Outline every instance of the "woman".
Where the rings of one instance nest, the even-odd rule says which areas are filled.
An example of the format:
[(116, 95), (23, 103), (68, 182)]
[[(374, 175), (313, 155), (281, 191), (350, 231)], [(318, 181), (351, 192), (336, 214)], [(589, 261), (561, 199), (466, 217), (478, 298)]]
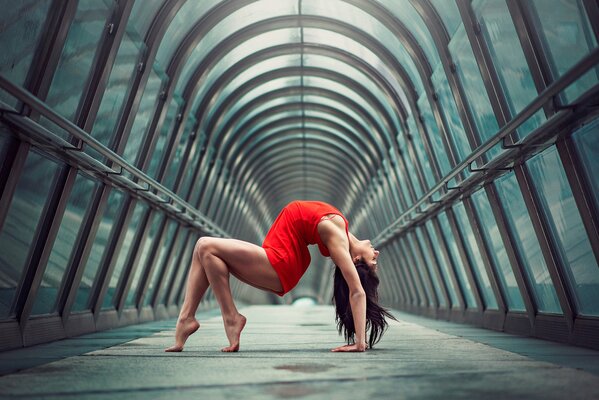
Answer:
[(239, 351), (240, 336), (247, 319), (237, 311), (229, 285), (229, 274), (250, 285), (282, 296), (293, 288), (305, 272), (310, 262), (309, 244), (317, 244), (321, 253), (333, 260), (337, 267), (335, 275), (335, 299), (339, 332), (344, 331), (348, 344), (331, 350), (337, 352), (361, 352), (366, 350), (366, 328), (370, 328), (369, 347), (379, 340), (387, 324), (384, 317), (394, 318), (377, 304), (377, 293), (378, 279), (375, 272), (379, 253), (368, 240), (359, 240), (348, 231), (348, 222), (339, 210), (326, 203), (313, 201), (294, 201), (286, 206), (281, 212), (267, 234), (262, 247), (241, 240), (205, 237), (200, 238), (195, 246), (189, 273), (185, 297), (176, 327), (175, 345), (164, 350), (168, 352), (181, 352), (188, 337), (200, 327), (195, 315), (199, 303), (210, 284), (220, 306), (229, 345), (221, 350), (225, 352)]

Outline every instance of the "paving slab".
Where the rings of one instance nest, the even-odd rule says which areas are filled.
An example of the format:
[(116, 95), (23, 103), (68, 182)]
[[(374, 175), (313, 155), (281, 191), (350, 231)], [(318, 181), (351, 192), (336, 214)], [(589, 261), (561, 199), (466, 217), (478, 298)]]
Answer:
[[(148, 335), (109, 347), (91, 351), (34, 367), (0, 377), (0, 398), (47, 399), (183, 399), (192, 398), (215, 399), (253, 398), (260, 399), (501, 399), (512, 398), (541, 399), (591, 399), (599, 394), (599, 376), (594, 373), (532, 358), (402, 319), (398, 322), (391, 321), (389, 329), (379, 344), (365, 353), (331, 353), (330, 349), (343, 343), (335, 329), (333, 309), (329, 306), (298, 307), (288, 306), (252, 306), (241, 309), (249, 320), (241, 339), (241, 351), (237, 353), (222, 353), (218, 350), (227, 344), (220, 316), (205, 318), (198, 332), (190, 337), (183, 353), (164, 353), (163, 349), (172, 343), (174, 326), (161, 330), (148, 331)], [(598, 353), (590, 351), (585, 356)]]

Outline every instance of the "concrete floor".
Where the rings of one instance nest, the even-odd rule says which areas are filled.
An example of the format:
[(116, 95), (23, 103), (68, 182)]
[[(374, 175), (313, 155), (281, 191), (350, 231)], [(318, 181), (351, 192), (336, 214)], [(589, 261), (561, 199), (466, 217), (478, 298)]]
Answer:
[(223, 354), (218, 350), (227, 344), (220, 317), (214, 312), (201, 314), (202, 328), (190, 338), (183, 353), (164, 353), (163, 349), (172, 342), (174, 321), (162, 321), (93, 334), (45, 345), (0, 354), (0, 398), (97, 399), (231, 399), (235, 398), (286, 399), (586, 399), (599, 398), (599, 352), (438, 321), (433, 321), (397, 312), (400, 322), (391, 322), (388, 332), (375, 348), (364, 353), (340, 354), (328, 351), (342, 342), (335, 329), (332, 307), (253, 306), (241, 309), (248, 319), (239, 353)]

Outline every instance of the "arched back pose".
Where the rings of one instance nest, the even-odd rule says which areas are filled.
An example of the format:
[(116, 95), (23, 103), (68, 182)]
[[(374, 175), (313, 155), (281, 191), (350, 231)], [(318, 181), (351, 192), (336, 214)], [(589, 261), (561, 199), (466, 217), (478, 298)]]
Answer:
[(247, 319), (237, 311), (229, 285), (229, 274), (254, 287), (273, 292), (281, 296), (290, 291), (298, 282), (310, 264), (309, 244), (317, 244), (322, 255), (332, 258), (337, 267), (335, 275), (335, 295), (338, 329), (344, 332), (348, 344), (336, 348), (331, 351), (363, 351), (367, 348), (365, 331), (370, 328), (369, 343), (371, 348), (380, 338), (387, 325), (385, 317), (394, 318), (378, 304), (377, 292), (378, 280), (376, 273), (378, 253), (368, 240), (359, 240), (348, 231), (348, 222), (339, 210), (326, 203), (314, 201), (294, 201), (287, 205), (281, 212), (270, 229), (261, 247), (248, 242), (233, 239), (201, 237), (196, 244), (188, 277), (185, 297), (176, 327), (175, 344), (164, 351), (171, 352), (182, 351), (186, 341), (200, 326), (195, 316), (199, 303), (210, 285), (220, 306), (229, 345), (221, 350), (225, 352), (238, 352), (241, 334)]

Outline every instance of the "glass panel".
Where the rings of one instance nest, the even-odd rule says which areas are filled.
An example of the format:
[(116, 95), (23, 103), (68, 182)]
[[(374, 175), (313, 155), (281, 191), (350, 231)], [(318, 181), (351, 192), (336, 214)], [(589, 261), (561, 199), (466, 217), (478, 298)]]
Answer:
[[(127, 30), (130, 31), (136, 30), (138, 36), (143, 38), (153, 21), (160, 8), (167, 1), (163, 0), (144, 0), (140, 1), (135, 1), (128, 21)], [(206, 1), (202, 1), (201, 3), (206, 3)]]
[[(0, 74), (13, 83), (21, 86), (25, 85), (29, 69), (44, 27), (44, 23), (49, 13), (49, 5), (53, 2), (49, 0), (41, 0), (33, 2), (15, 2), (11, 0), (0, 0), (0, 8), (2, 12), (0, 16), (0, 58)], [(0, 90), (0, 102), (4, 102), (16, 108), (17, 101), (11, 96)]]
[(162, 84), (164, 75), (154, 67), (151, 72), (139, 105), (127, 142), (123, 155), (124, 158), (131, 163), (136, 163), (140, 155), (140, 151), (148, 132), (148, 126), (154, 114), (155, 107)]
[[(450, 42), (449, 46), (449, 50), (456, 65), (456, 72), (459, 78), (465, 94), (471, 115), (476, 125), (478, 136), (478, 144), (485, 142), (490, 138), (496, 134), (499, 129), (478, 65), (465, 30), (462, 24)], [(493, 157), (502, 151), (500, 145), (496, 145), (492, 150), (487, 153), (489, 156)], [(466, 143), (465, 139), (461, 139)]]
[[(133, 253), (139, 249), (131, 249), (131, 245), (133, 242), (137, 232), (139, 224), (145, 213), (148, 207), (145, 203), (139, 202), (135, 207), (134, 211), (128, 226), (114, 267), (110, 279), (109, 285), (103, 300), (102, 309), (106, 309), (113, 308), (118, 300), (114, 298), (118, 283), (123, 279), (123, 272), (130, 255), (130, 249)], [(114, 253), (112, 257), (117, 256)]]
[[(128, 33), (126, 33), (123, 38), (116, 56), (107, 85), (101, 101), (91, 134), (94, 138), (98, 140), (107, 147), (111, 144), (116, 124), (119, 119), (125, 98), (129, 93), (130, 86), (133, 81), (137, 70), (137, 66), (142, 48), (143, 44)], [(86, 152), (88, 152), (95, 156), (95, 152), (86, 148)]]
[(423, 120), (423, 125), (427, 128), (427, 132), (432, 151), (438, 163), (442, 176), (446, 176), (451, 171), (451, 167), (447, 153), (443, 144), (443, 140), (440, 133), (427, 97), (424, 93), (418, 100), (418, 106), (422, 114)]
[(502, 204), (504, 208), (508, 225), (514, 238), (513, 242), (520, 255), (524, 272), (533, 291), (532, 295), (540, 312), (555, 313), (561, 313), (561, 309), (553, 283), (548, 272), (546, 264), (542, 254), (541, 249), (517, 181), (514, 173), (510, 173), (495, 181)]
[(167, 142), (169, 138), (169, 134), (173, 129), (175, 123), (175, 119), (179, 110), (180, 98), (174, 98), (169, 105), (162, 125), (159, 132), (153, 152), (153, 154), (149, 162), (147, 170), (147, 174), (153, 178), (158, 179), (158, 169), (164, 157), (164, 151), (167, 145)]
[(69, 265), (71, 254), (76, 243), (78, 234), (85, 214), (96, 186), (95, 182), (82, 175), (78, 175), (73, 188), (59, 229), (39, 288), (36, 296), (32, 311), (32, 315), (39, 314), (50, 313), (55, 311), (55, 304), (64, 274)]
[(420, 295), (420, 305), (425, 306), (434, 304), (433, 297), (429, 287), (426, 282), (427, 282), (426, 276), (423, 271), (424, 266), (418, 263), (418, 259), (415, 255), (415, 250), (412, 241), (406, 240), (404, 236), (402, 241), (404, 246), (407, 263), (406, 267), (411, 270), (412, 274), (421, 284), (421, 285), (424, 290), (426, 297)]
[(424, 143), (415, 123), (413, 114), (410, 114), (407, 119), (407, 123), (409, 127), (410, 131), (410, 140), (412, 143), (420, 165), (421, 165), (427, 185), (427, 189), (431, 188), (436, 182), (430, 162), (429, 158), (424, 147)]
[(454, 34), (457, 29), (462, 23), (461, 17), (458, 10), (456, 2), (452, 1), (442, 0), (430, 0), (431, 3), (436, 10), (438, 15), (442, 20), (444, 24), (449, 37), (453, 37)]
[[(545, 48), (551, 58), (554, 75), (558, 77), (562, 75), (598, 45), (591, 28), (581, 0), (534, 0), (526, 4), (533, 6), (538, 16), (537, 24), (543, 40)], [(565, 90), (565, 95), (567, 102), (574, 100), (580, 95), (598, 82), (599, 68), (595, 67), (585, 74)]]
[(187, 273), (189, 269), (194, 246), (197, 240), (197, 234), (189, 233), (188, 238), (187, 245), (181, 256), (179, 259), (180, 261), (178, 267), (177, 275), (173, 284), (173, 291), (171, 304), (179, 304), (181, 300), (181, 296), (184, 291), (185, 280), (183, 278), (187, 276)]
[(44, 206), (53, 187), (54, 178), (58, 169), (58, 165), (34, 152), (30, 151), (25, 162), (24, 169), (17, 185), (0, 234), (0, 287), (0, 320), (9, 317), (12, 300), (26, 264), (30, 250)]
[[(87, 260), (85, 267), (79, 265), (79, 268), (84, 268), (80, 284), (77, 293), (76, 299), (73, 305), (73, 311), (79, 311), (86, 310), (90, 308), (89, 300), (92, 287), (105, 252), (106, 247), (112, 230), (115, 229), (115, 223), (118, 217), (124, 198), (123, 192), (115, 189), (112, 189), (107, 201), (103, 216), (96, 233), (94, 242)], [(107, 253), (106, 257), (111, 257)]]
[(144, 242), (141, 247), (139, 255), (139, 259), (136, 265), (134, 275), (126, 299), (125, 307), (135, 307), (134, 300), (135, 302), (135, 297), (139, 289), (138, 286), (142, 274), (149, 265), (146, 265), (151, 247), (155, 242), (164, 218), (164, 214), (160, 213), (159, 215), (154, 215), (149, 222), (151, 225), (150, 230)]
[[(437, 254), (436, 258), (438, 262), (437, 263), (440, 267), (441, 273), (444, 279), (445, 285), (447, 288), (452, 308), (459, 308), (460, 305), (458, 299), (453, 281), (451, 278), (450, 268), (442, 254)], [(434, 246), (441, 246), (440, 240), (437, 236), (435, 230), (433, 226), (432, 220), (428, 220), (425, 225), (431, 241)]]
[(488, 198), (484, 189), (482, 189), (472, 194), (472, 198), (478, 218), (480, 222), (481, 233), (489, 249), (488, 254), (491, 260), (491, 264), (494, 269), (507, 304), (509, 311), (525, 311), (524, 303), (516, 281), (514, 273), (510, 262)]
[(285, 15), (297, 15), (297, 1), (287, 0), (266, 0), (247, 5), (242, 8), (235, 11), (223, 18), (220, 22), (204, 35), (195, 47), (190, 53), (190, 57), (186, 60), (183, 67), (176, 86), (177, 92), (181, 94), (182, 86), (188, 83), (192, 74), (196, 69), (199, 63), (204, 60), (211, 50), (217, 46), (223, 39), (228, 37), (233, 32), (258, 21)]
[(560, 254), (569, 285), (575, 295), (578, 313), (588, 315), (599, 315), (599, 268), (586, 233), (564, 170), (555, 147), (551, 147), (527, 162), (532, 177), (538, 192), (543, 211), (549, 223), (551, 234), (557, 244), (556, 248)]
[(189, 156), (189, 160), (185, 168), (185, 175), (182, 183), (180, 187), (178, 192), (180, 196), (184, 199), (188, 199), (189, 194), (192, 187), (192, 180), (196, 171), (196, 167), (199, 163), (200, 156), (202, 152), (201, 150), (204, 144), (206, 137), (203, 135), (199, 135), (199, 137), (196, 137), (195, 142), (192, 147), (191, 152)]
[(183, 231), (178, 233), (177, 239), (170, 254), (171, 257), (167, 260), (167, 268), (160, 289), (158, 296), (159, 300), (158, 304), (166, 305), (167, 298), (170, 294), (173, 283), (180, 268), (178, 261), (182, 253), (187, 236), (186, 232)]
[(75, 18), (70, 27), (66, 41), (46, 102), (52, 108), (67, 119), (73, 120), (78, 109), (79, 103), (87, 84), (88, 76), (91, 72), (97, 48), (103, 37), (106, 26), (106, 20), (109, 15), (114, 1), (106, 0), (80, 0)]
[[(152, 273), (146, 293), (144, 298), (143, 305), (147, 306), (151, 304), (155, 292), (158, 286), (160, 277), (164, 268), (166, 267), (166, 256), (174, 238), (175, 232), (178, 225), (175, 221), (170, 221), (166, 233), (162, 238), (161, 245), (158, 255), (154, 261)], [(166, 281), (162, 278), (162, 282)]]
[[(516, 115), (526, 106), (535, 99), (538, 94), (514, 25), (506, 3), (502, 1), (490, 1), (474, 0), (473, 5), (477, 18), (480, 22), (483, 36), (490, 53), (496, 71), (507, 100), (512, 116)], [(546, 121), (542, 110), (538, 112), (519, 128), (521, 138)]]
[(424, 22), (412, 5), (409, 0), (376, 0), (385, 6), (387, 10), (402, 22), (412, 34), (418, 43), (423, 49), (430, 65), (433, 67), (440, 62), (439, 56), (432, 37)]
[(195, 119), (191, 119), (187, 124), (181, 136), (179, 144), (176, 147), (175, 152), (167, 169), (165, 177), (163, 181), (163, 185), (170, 189), (174, 190), (175, 181), (181, 167), (181, 162), (183, 161), (183, 157), (188, 147), (192, 144), (193, 138), (190, 142), (189, 138), (192, 130), (195, 124)]
[(434, 262), (425, 245), (424, 236), (423, 238), (422, 228), (418, 227), (415, 230), (418, 240), (417, 244), (411, 235), (408, 236), (413, 248), (416, 248), (416, 244), (420, 245), (421, 253), (424, 258), (425, 266), (428, 270), (438, 301), (440, 307), (447, 307), (447, 303), (445, 297), (441, 288), (441, 284), (438, 279), (433, 262)]
[(473, 295), (471, 286), (466, 273), (465, 266), (460, 256), (456, 239), (453, 235), (446, 212), (442, 212), (438, 216), (439, 223), (446, 240), (450, 256), (452, 260), (458, 281), (463, 293), (467, 308), (475, 308), (477, 305)]
[[(230, 51), (220, 59), (215, 61), (210, 70), (204, 73), (201, 78), (196, 84), (198, 91), (196, 95), (191, 110), (197, 110), (199, 102), (212, 87), (217, 80), (231, 67), (245, 58), (252, 55), (258, 51), (267, 47), (273, 47), (286, 44), (299, 43), (301, 39), (300, 29), (296, 28), (286, 28), (267, 32), (254, 36), (241, 43)], [(179, 81), (181, 85), (186, 82)]]
[(422, 187), (416, 173), (416, 168), (412, 161), (405, 137), (403, 133), (397, 134), (398, 145), (402, 155), (406, 168), (409, 173), (407, 177), (411, 182), (415, 192), (416, 199), (420, 198), (423, 193)]
[[(324, 2), (320, 0), (303, 0), (301, 4), (302, 6), (302, 14), (323, 16), (329, 18), (333, 18), (360, 28), (368, 36), (372, 36), (376, 41), (381, 43), (398, 61), (406, 70), (418, 94), (422, 93), (424, 89), (420, 77), (419, 70), (409, 52), (404, 45), (405, 41), (396, 33), (391, 31), (377, 19), (358, 8), (343, 2)], [(335, 41), (330, 43), (340, 47)], [(351, 52), (351, 48), (346, 50)]]
[(2, 165), (5, 163), (6, 157), (11, 148), (11, 144), (15, 143), (13, 136), (10, 132), (9, 128), (0, 122), (0, 161), (0, 169), (4, 167), (11, 167), (8, 165)]
[(453, 147), (456, 151), (457, 163), (461, 162), (467, 156), (471, 153), (471, 149), (458, 113), (450, 87), (447, 83), (447, 78), (441, 65), (439, 65), (432, 75), (432, 80), (438, 99), (439, 107), (447, 129), (447, 133), (454, 145)]
[(587, 181), (591, 188), (589, 191), (594, 200), (595, 205), (599, 210), (599, 117), (591, 123), (582, 128), (573, 134), (574, 139), (578, 153), (584, 165), (582, 171), (585, 176)]
[[(204, 0), (202, 1), (186, 1), (170, 23), (157, 51), (156, 62), (165, 69), (168, 65), (172, 56), (185, 36), (193, 26), (197, 22), (210, 10), (222, 0)], [(143, 3), (141, 0), (136, 3)]]
[(490, 281), (481, 256), (478, 243), (476, 240), (472, 227), (468, 218), (464, 204), (460, 202), (454, 206), (454, 211), (456, 218), (456, 222), (464, 239), (464, 243), (465, 249), (471, 261), (470, 263), (473, 271), (473, 275), (477, 282), (485, 305), (485, 309), (499, 309), (493, 292)]

